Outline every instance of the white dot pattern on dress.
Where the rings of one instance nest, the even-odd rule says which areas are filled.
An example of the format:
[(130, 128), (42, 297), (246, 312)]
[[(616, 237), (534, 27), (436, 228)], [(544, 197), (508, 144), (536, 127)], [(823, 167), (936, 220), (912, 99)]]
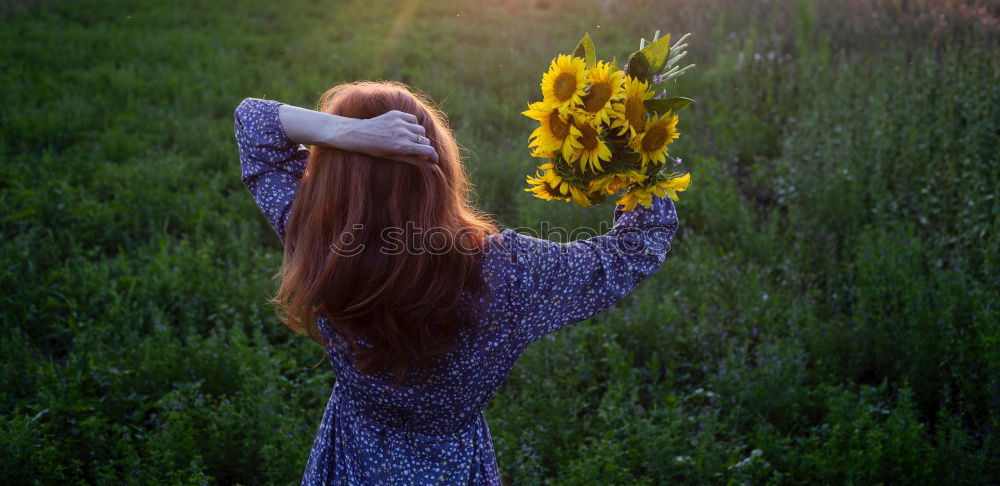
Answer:
[[(565, 326), (594, 316), (628, 294), (663, 263), (678, 225), (672, 200), (654, 197), (652, 205), (627, 212), (616, 206), (613, 227), (606, 234), (567, 243), (557, 243), (506, 230), (488, 237), (481, 259), (484, 289), (462, 292), (459, 306), (472, 324), (459, 331), (459, 344), (422, 383), (391, 387), (385, 374), (361, 375), (351, 362), (345, 342), (322, 316), (318, 319), (336, 380), (312, 447), (302, 481), (302, 485), (351, 484), (501, 484), (489, 429), (482, 409), (508, 375), (528, 344)], [(289, 140), (278, 119), (278, 101), (247, 98), (236, 109), (234, 130), (241, 157), (242, 179), (270, 225), (284, 243), (288, 212), (306, 166), (308, 149)]]

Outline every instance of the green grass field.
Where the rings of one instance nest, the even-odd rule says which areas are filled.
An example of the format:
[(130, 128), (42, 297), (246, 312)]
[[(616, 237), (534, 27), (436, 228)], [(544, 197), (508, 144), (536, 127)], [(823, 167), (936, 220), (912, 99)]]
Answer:
[(659, 272), (611, 311), (533, 344), (486, 411), (504, 478), (510, 484), (988, 484), (1000, 476), (1000, 42), (1000, 9), (975, 0), (575, 1), (571, 0), (419, 1), (162, 2), (23, 0), (0, 4), (0, 478), (2, 484), (286, 484), (298, 482), (334, 378), (318, 347), (284, 327), (266, 303), (281, 259), (279, 242), (243, 188), (232, 127), (235, 106), (252, 95), (309, 107), (332, 84), (364, 78), (401, 80), (427, 93), (449, 114), (477, 186), (481, 206), (509, 227), (596, 225), (611, 218), (611, 207), (584, 208), (533, 199), (521, 189), (534, 164), (525, 145), (533, 122), (518, 113), (539, 97), (538, 82), (550, 59), (590, 31), (603, 58), (622, 58), (655, 30), (692, 35), (689, 59), (698, 65), (673, 90), (698, 100), (680, 119), (681, 139), (671, 148), (693, 171), (693, 184), (677, 204), (681, 225), (670, 256)]

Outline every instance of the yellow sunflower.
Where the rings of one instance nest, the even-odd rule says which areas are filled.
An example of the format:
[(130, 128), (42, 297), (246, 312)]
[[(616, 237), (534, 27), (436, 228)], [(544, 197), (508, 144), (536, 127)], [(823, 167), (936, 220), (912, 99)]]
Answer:
[(646, 175), (634, 170), (630, 170), (625, 172), (610, 173), (594, 179), (590, 183), (591, 189), (595, 191), (604, 191), (610, 194), (627, 187), (633, 183), (643, 182), (647, 177)]
[(586, 69), (584, 59), (567, 55), (560, 55), (551, 62), (549, 70), (543, 75), (541, 85), (543, 96), (543, 103), (555, 108), (565, 108), (570, 107), (580, 102), (586, 82)]
[(611, 126), (615, 128), (621, 128), (619, 134), (627, 134), (634, 136), (645, 129), (647, 118), (647, 111), (643, 101), (653, 98), (655, 92), (650, 89), (649, 83), (627, 75), (624, 84), (624, 96), (621, 102), (615, 105), (614, 119)]
[(667, 146), (680, 136), (676, 129), (678, 117), (669, 112), (662, 115), (652, 117), (646, 124), (645, 131), (631, 138), (628, 146), (640, 154), (642, 167), (645, 171), (646, 163), (650, 161), (660, 164), (666, 162), (667, 152)]
[(540, 199), (547, 200), (553, 200), (570, 201), (571, 198), (560, 193), (558, 189), (553, 187), (540, 176), (536, 173), (536, 177), (527, 176), (527, 180), (532, 186), (524, 190), (533, 193), (534, 196)]
[(594, 172), (602, 171), (601, 162), (602, 160), (606, 161), (611, 159), (611, 153), (610, 149), (602, 137), (600, 131), (586, 122), (580, 123), (575, 122), (573, 127), (577, 130), (570, 138), (570, 144), (572, 148), (572, 158), (566, 158), (570, 161), (579, 161), (580, 168), (584, 171), (589, 167)]
[(658, 175), (656, 182), (647, 186), (641, 186), (634, 189), (621, 198), (617, 203), (623, 205), (625, 210), (631, 210), (635, 208), (637, 204), (642, 204), (643, 206), (650, 207), (652, 203), (652, 196), (655, 195), (659, 197), (669, 197), (674, 200), (678, 200), (677, 192), (683, 191), (689, 187), (690, 183), (690, 173), (678, 177)]
[(529, 147), (533, 147), (532, 156), (547, 158), (554, 153), (561, 153), (568, 161), (572, 154), (572, 147), (571, 143), (572, 137), (580, 134), (579, 129), (569, 122), (567, 116), (558, 109), (550, 107), (543, 102), (537, 102), (529, 105), (529, 109), (521, 113), (540, 122), (540, 126), (533, 131), (529, 137)]
[(599, 123), (610, 123), (610, 119), (613, 112), (613, 104), (621, 99), (624, 94), (623, 80), (624, 76), (623, 72), (610, 64), (600, 60), (587, 74), (587, 82), (589, 82), (589, 89), (586, 95), (582, 97), (582, 104), (580, 108), (580, 113), (582, 117), (590, 121), (595, 125)]
[(583, 206), (590, 206), (589, 199), (584, 191), (577, 187), (572, 183), (559, 175), (551, 163), (539, 165), (538, 169), (542, 171), (541, 173), (536, 172), (535, 177), (527, 176), (526, 180), (532, 187), (526, 188), (525, 191), (533, 193), (535, 197), (546, 200), (552, 200), (573, 201)]

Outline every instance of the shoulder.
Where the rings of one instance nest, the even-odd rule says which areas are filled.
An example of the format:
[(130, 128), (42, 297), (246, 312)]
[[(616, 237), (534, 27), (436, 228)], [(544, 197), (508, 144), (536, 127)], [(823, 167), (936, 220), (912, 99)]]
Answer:
[(548, 240), (520, 233), (512, 229), (505, 229), (498, 233), (487, 236), (483, 251), (485, 259), (498, 264), (511, 264), (526, 263), (532, 258), (558, 252), (565, 249), (569, 249), (569, 245)]
[(535, 245), (533, 237), (521, 234), (511, 229), (505, 229), (497, 233), (486, 236), (482, 252), (482, 262), (484, 273), (491, 272), (497, 274), (505, 274), (524, 261), (531, 248)]
[(511, 229), (506, 229), (498, 233), (488, 236), (484, 245), (482, 257), (483, 277), (492, 288), (507, 287), (507, 291), (519, 292), (524, 290), (523, 287), (532, 285), (533, 276), (539, 276), (551, 271), (564, 256), (573, 252), (576, 243), (560, 243), (517, 232)]
[(482, 250), (480, 256), (480, 262), (484, 279), (491, 288), (495, 285), (490, 285), (494, 280), (498, 280), (501, 274), (505, 272), (507, 265), (506, 259), (510, 251), (511, 245), (515, 238), (512, 230), (504, 230), (500, 232), (487, 235), (484, 239)]
[(481, 274), (486, 287), (493, 292), (503, 291), (511, 285), (520, 255), (523, 251), (526, 237), (510, 229), (505, 229), (499, 232), (487, 235), (484, 239), (482, 250), (480, 256)]

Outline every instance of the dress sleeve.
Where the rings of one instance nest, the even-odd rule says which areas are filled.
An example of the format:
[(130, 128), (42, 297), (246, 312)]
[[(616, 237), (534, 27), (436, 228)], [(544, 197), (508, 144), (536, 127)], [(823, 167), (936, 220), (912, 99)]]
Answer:
[(499, 234), (498, 243), (489, 250), (499, 252), (500, 264), (506, 268), (507, 308), (516, 324), (515, 334), (525, 345), (565, 326), (594, 316), (626, 296), (641, 282), (658, 268), (665, 259), (678, 225), (674, 204), (670, 199), (653, 196), (651, 207), (638, 206), (634, 211), (624, 211), (620, 205), (614, 209), (614, 226), (605, 234), (566, 243), (559, 243), (521, 234), (509, 229)]
[(279, 121), (278, 108), (283, 104), (278, 101), (247, 98), (236, 108), (234, 128), (235, 136), (239, 148), (242, 173), (242, 180), (270, 225), (284, 245), (288, 214), (304, 172), (309, 151), (304, 146), (291, 142)]

